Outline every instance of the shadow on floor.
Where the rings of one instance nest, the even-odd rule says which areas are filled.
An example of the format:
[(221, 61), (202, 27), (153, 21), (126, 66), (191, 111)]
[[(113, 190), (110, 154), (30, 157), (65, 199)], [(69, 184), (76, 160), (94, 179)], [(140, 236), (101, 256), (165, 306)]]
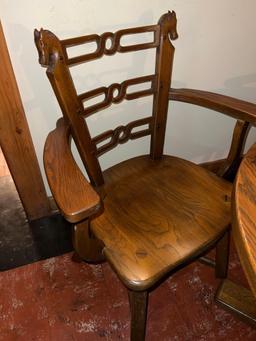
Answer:
[(36, 261), (63, 254), (72, 250), (72, 246), (71, 225), (67, 222), (58, 214), (52, 216), (48, 218), (44, 218), (28, 223), (26, 216), (18, 195), (11, 176), (4, 176), (0, 178), (0, 271), (6, 270), (23, 265), (31, 263)]

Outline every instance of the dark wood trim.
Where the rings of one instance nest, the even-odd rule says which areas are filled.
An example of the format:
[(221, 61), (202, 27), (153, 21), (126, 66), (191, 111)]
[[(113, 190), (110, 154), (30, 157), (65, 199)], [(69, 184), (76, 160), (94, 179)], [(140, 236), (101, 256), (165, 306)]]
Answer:
[(30, 133), (21, 99), (15, 77), (8, 51), (2, 27), (0, 22), (0, 87), (0, 144), (7, 163), (26, 213), (29, 220), (37, 219), (51, 214), (51, 211), (41, 174)]

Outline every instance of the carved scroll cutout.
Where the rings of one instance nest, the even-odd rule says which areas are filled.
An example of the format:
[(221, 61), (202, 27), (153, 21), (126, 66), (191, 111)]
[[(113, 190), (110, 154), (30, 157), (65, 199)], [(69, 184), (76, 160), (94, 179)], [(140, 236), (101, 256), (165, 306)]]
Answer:
[[(113, 103), (120, 103), (123, 99), (130, 100), (153, 94), (155, 90), (155, 85), (156, 75), (150, 75), (131, 79), (125, 81), (121, 83), (116, 83), (112, 84), (108, 87), (101, 87), (87, 92), (79, 95), (78, 97), (81, 102), (85, 106), (87, 100), (89, 100), (97, 96), (104, 95), (103, 101), (97, 103), (85, 108), (83, 114), (86, 117), (108, 106)], [(148, 89), (138, 90), (130, 93), (126, 93), (129, 86), (143, 83), (150, 82), (150, 86)]]
[(97, 49), (97, 45), (95, 41), (91, 41), (93, 42), (88, 42), (84, 44), (82, 44), (71, 46), (65, 50), (67, 54), (69, 59), (74, 58), (81, 55), (90, 54), (94, 53)]
[[(151, 134), (152, 117), (148, 117), (131, 122), (125, 126), (119, 126), (113, 130), (109, 130), (93, 138), (92, 140), (96, 145), (110, 139), (110, 141), (97, 148), (97, 156), (101, 155), (117, 146), (118, 144), (122, 144), (126, 142), (130, 139), (133, 140), (141, 137), (146, 136)], [(148, 128), (141, 130), (132, 132), (133, 129), (137, 127), (143, 126), (148, 124)]]
[[(114, 33), (110, 32), (106, 32), (101, 35), (94, 34), (85, 36), (62, 40), (61, 43), (66, 53), (67, 64), (70, 66), (83, 62), (84, 62), (102, 57), (104, 55), (112, 55), (118, 52), (127, 52), (141, 50), (158, 47), (160, 39), (160, 29), (158, 25), (152, 25), (148, 26), (126, 29), (118, 31)], [(122, 46), (120, 41), (123, 36), (135, 34), (142, 33), (145, 32), (151, 32), (154, 34), (154, 38), (152, 42), (142, 43)], [(90, 43), (95, 42), (97, 46), (95, 52), (90, 53), (81, 55), (76, 57), (68, 58), (67, 48), (83, 44)], [(111, 46), (106, 46), (106, 42), (110, 40), (112, 42)]]

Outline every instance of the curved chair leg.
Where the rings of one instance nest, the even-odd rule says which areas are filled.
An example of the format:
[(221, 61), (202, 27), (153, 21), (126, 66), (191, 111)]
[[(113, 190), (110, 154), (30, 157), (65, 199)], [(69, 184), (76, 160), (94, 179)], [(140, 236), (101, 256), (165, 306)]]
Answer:
[(227, 276), (228, 267), (229, 255), (229, 248), (230, 234), (230, 230), (227, 230), (224, 235), (218, 242), (216, 246), (216, 257), (215, 276), (218, 278), (226, 278)]
[(147, 315), (148, 293), (147, 291), (138, 292), (129, 290), (128, 292), (130, 305), (131, 315), (131, 333), (130, 340), (133, 341), (144, 341), (145, 337), (146, 325)]

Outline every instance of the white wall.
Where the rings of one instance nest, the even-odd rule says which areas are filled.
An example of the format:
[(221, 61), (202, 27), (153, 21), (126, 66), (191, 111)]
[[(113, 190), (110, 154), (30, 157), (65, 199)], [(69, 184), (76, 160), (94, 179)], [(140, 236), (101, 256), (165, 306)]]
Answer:
[[(0, 15), (11, 57), (39, 161), (42, 169), (42, 153), (44, 141), (48, 132), (54, 128), (57, 119), (61, 114), (44, 70), (39, 66), (37, 53), (33, 40), (33, 29), (42, 27), (54, 31), (61, 39), (83, 34), (100, 33), (136, 26), (155, 24), (162, 13), (174, 9), (177, 15), (179, 39), (173, 43), (176, 48), (172, 86), (197, 88), (221, 93), (256, 102), (256, 46), (255, 42), (256, 24), (255, 18), (256, 0), (141, 0), (137, 1), (127, 0), (53, 0), (0, 0)], [(234, 120), (208, 110), (173, 102), (170, 107), (165, 152), (175, 154), (198, 162), (221, 158), (226, 155), (232, 131)], [(81, 69), (73, 69), (78, 90), (83, 90), (124, 80), (138, 75), (151, 73), (154, 69), (154, 54), (149, 50), (132, 54), (125, 54), (106, 57), (97, 62), (99, 66), (94, 62)], [(114, 121), (116, 126), (129, 120), (149, 115), (152, 108), (147, 97), (136, 102), (123, 102), (120, 107), (115, 106), (91, 118), (89, 122), (93, 134), (106, 129)], [(147, 137), (119, 147), (100, 159), (104, 168), (128, 156), (141, 154), (148, 151)], [(255, 141), (256, 133), (252, 129), (249, 144)], [(106, 62), (106, 68), (102, 67)]]

